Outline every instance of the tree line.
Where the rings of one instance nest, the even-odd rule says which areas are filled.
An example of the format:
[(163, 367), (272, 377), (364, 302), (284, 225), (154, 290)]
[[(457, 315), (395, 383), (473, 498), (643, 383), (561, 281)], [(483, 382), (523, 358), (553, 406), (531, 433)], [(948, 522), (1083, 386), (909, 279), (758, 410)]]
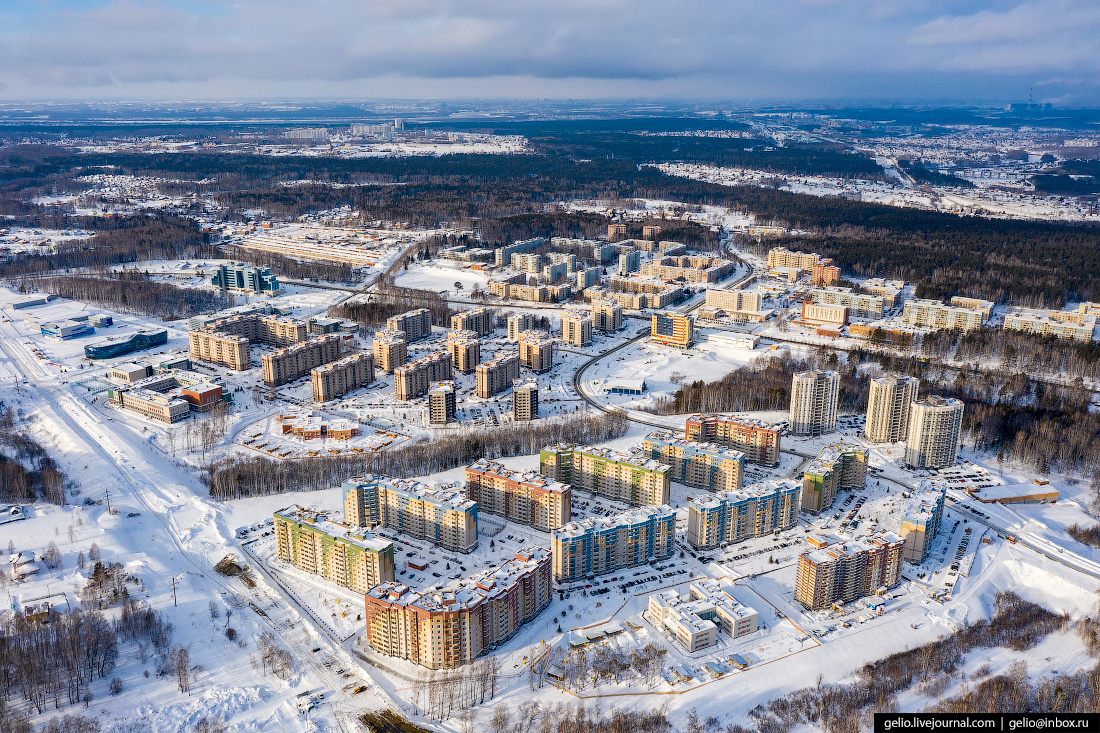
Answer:
[(426, 475), (470, 464), (481, 458), (495, 459), (536, 453), (546, 446), (560, 442), (583, 444), (604, 442), (625, 435), (628, 425), (624, 416), (601, 414), (593, 417), (578, 416), (565, 420), (544, 421), (523, 425), (512, 425), (487, 431), (474, 431), (395, 449), (352, 456), (333, 456), (280, 461), (257, 456), (229, 456), (214, 463), (207, 472), (211, 497), (222, 500), (283, 493), (291, 491), (312, 491), (332, 488), (352, 476), (371, 474), (407, 478)]
[(341, 303), (329, 309), (328, 316), (356, 322), (371, 329), (383, 326), (390, 317), (423, 307), (430, 311), (433, 325), (449, 327), (452, 311), (449, 305), (439, 294), (431, 291), (394, 286), (391, 281), (379, 282), (375, 293), (367, 294), (366, 299)]
[(59, 505), (66, 504), (65, 489), (68, 480), (56, 462), (41, 445), (24, 431), (17, 429), (14, 412), (10, 406), (5, 407), (0, 402), (0, 502), (10, 504), (22, 504), (40, 500)]
[(234, 304), (234, 295), (218, 290), (179, 287), (173, 284), (154, 281), (148, 274), (134, 270), (123, 270), (115, 272), (105, 272), (100, 275), (56, 275), (21, 280), (19, 287), (20, 292), (46, 292), (64, 298), (91, 303), (118, 311), (157, 317), (163, 320), (172, 321), (228, 308)]

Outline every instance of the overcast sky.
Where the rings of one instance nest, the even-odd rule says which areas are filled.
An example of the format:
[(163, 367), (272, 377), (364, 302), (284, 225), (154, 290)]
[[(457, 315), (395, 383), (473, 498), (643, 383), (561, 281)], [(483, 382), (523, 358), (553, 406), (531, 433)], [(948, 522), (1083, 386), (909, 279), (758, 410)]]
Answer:
[(635, 0), (235, 0), (0, 0), (0, 98), (70, 100), (236, 98), (672, 97), (741, 100), (917, 100), (988, 101), (1025, 100), (1032, 86), (1036, 100), (1067, 104), (1100, 104), (1100, 3), (1093, 0), (953, 0), (702, 0), (695, 2)]

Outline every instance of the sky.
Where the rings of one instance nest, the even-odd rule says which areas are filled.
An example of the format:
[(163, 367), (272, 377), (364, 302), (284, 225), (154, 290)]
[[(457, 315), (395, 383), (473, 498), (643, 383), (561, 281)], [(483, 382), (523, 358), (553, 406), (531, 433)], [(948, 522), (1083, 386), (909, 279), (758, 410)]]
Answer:
[(1030, 91), (1036, 100), (1071, 106), (1100, 104), (1100, 3), (1090, 0), (756, 0), (704, 0), (675, 2), (646, 0), (175, 0), (0, 0), (0, 100), (328, 99), (409, 98), (669, 98), (755, 101), (846, 100), (985, 102), (1025, 101)]

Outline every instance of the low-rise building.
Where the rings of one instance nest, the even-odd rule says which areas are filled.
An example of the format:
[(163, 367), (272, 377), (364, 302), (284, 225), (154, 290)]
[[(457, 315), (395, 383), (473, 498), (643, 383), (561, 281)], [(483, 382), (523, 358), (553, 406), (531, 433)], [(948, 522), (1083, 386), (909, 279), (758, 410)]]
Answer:
[(674, 438), (671, 432), (657, 431), (646, 436), (643, 443), (643, 451), (647, 456), (670, 466), (670, 479), (692, 487), (721, 492), (739, 489), (742, 485), (745, 461), (745, 455), (740, 451), (710, 443), (702, 443)]
[(278, 557), (302, 571), (323, 577), (329, 581), (358, 593), (365, 593), (381, 583), (392, 582), (395, 577), (394, 548), (391, 542), (375, 537), (369, 533), (331, 521), (314, 511), (298, 506), (291, 506), (273, 513)]
[(546, 533), (569, 522), (571, 514), (571, 488), (566, 484), (548, 479), (534, 471), (521, 472), (509, 469), (497, 462), (483, 458), (465, 468), (467, 498), (476, 502), (479, 510), (502, 516), (510, 521), (531, 526)]
[(845, 603), (876, 593), (878, 589), (895, 587), (901, 580), (900, 567), (904, 539), (888, 531), (844, 543), (828, 545), (802, 554), (799, 559), (795, 597), (806, 609), (815, 610), (828, 608), (835, 603)]
[(848, 325), (849, 309), (845, 306), (803, 302), (801, 310), (801, 320), (809, 323), (820, 324), (829, 324), (837, 326)]
[(707, 578), (702, 578), (689, 584), (687, 595), (682, 595), (673, 588), (649, 595), (647, 616), (652, 624), (667, 628), (687, 652), (693, 653), (718, 644), (720, 631), (735, 639), (749, 635), (759, 630), (759, 617), (757, 611), (740, 603), (732, 596), (727, 588), (722, 588), (717, 581)]
[(559, 482), (570, 484), (572, 488), (586, 491), (637, 506), (668, 504), (670, 488), (670, 467), (652, 459), (636, 458), (605, 448), (585, 447), (562, 443), (544, 448), (540, 453), (540, 473)]
[(714, 443), (721, 446), (733, 448), (743, 453), (748, 461), (762, 465), (773, 466), (778, 464), (781, 452), (781, 438), (779, 428), (752, 418), (731, 417), (709, 414), (694, 414), (687, 417), (685, 423), (685, 437), (689, 440), (706, 443)]
[(352, 527), (374, 527), (379, 525), (429, 541), (448, 550), (469, 553), (477, 547), (478, 508), (476, 503), (467, 499), (463, 492), (436, 490), (414, 480), (368, 475), (347, 480), (341, 485), (345, 514), (345, 523)]
[(675, 528), (675, 512), (666, 505), (638, 508), (609, 517), (591, 517), (566, 524), (552, 531), (553, 577), (557, 583), (570, 583), (658, 560), (670, 558), (674, 550)]
[(691, 498), (688, 502), (687, 542), (696, 549), (711, 549), (788, 529), (796, 525), (800, 504), (801, 486), (791, 479), (774, 479), (736, 489)]
[(867, 462), (867, 454), (865, 449), (859, 446), (842, 443), (836, 443), (824, 448), (818, 457), (807, 466), (803, 473), (801, 504), (803, 510), (815, 514), (831, 507), (839, 490), (862, 490), (865, 485)]

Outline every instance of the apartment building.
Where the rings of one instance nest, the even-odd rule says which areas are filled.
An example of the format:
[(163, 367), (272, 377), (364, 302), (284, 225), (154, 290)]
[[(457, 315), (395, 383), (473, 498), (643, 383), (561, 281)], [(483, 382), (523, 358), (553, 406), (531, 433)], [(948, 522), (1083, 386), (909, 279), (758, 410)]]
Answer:
[(498, 267), (511, 264), (512, 254), (530, 252), (546, 244), (547, 239), (540, 237), (530, 239), (521, 241), (518, 240), (509, 245), (506, 245), (495, 250), (495, 263)]
[(295, 380), (309, 373), (314, 368), (335, 361), (340, 358), (342, 350), (342, 339), (337, 333), (324, 336), (311, 338), (303, 342), (279, 349), (262, 357), (262, 366), (264, 382), (269, 387), (279, 386)]
[(721, 547), (795, 526), (800, 508), (801, 485), (791, 479), (774, 479), (736, 489), (691, 498), (688, 502), (688, 522), (686, 539), (691, 546), (700, 550)]
[(519, 362), (525, 367), (537, 373), (547, 372), (553, 367), (554, 339), (538, 331), (526, 331), (519, 334), (518, 345)]
[(204, 331), (245, 337), (251, 343), (260, 343), (280, 348), (304, 341), (309, 338), (308, 328), (305, 322), (277, 315), (264, 315), (260, 313), (250, 313), (221, 318), (207, 322)]
[(475, 331), (471, 330), (451, 331), (447, 337), (447, 349), (451, 356), (454, 368), (461, 373), (467, 374), (473, 372), (481, 360), (481, 343)]
[(428, 338), (431, 334), (431, 312), (424, 308), (420, 308), (390, 317), (387, 321), (386, 330), (402, 332), (404, 334), (406, 343), (411, 343)]
[(885, 299), (881, 296), (854, 292), (852, 288), (844, 287), (814, 287), (811, 292), (812, 301), (816, 304), (842, 306), (847, 308), (850, 316), (859, 318), (872, 319), (882, 319), (885, 309)]
[(967, 331), (981, 328), (984, 322), (983, 311), (947, 305), (935, 300), (919, 299), (912, 299), (905, 302), (903, 307), (902, 318), (906, 324), (933, 329), (942, 329)]
[(716, 284), (734, 272), (737, 266), (733, 261), (703, 256), (680, 255), (662, 257), (656, 261), (641, 266), (640, 271), (643, 276), (654, 277), (664, 280)]
[(429, 425), (444, 425), (457, 421), (457, 405), (455, 391), (455, 386), (453, 381), (432, 382), (428, 391)]
[(652, 459), (636, 458), (605, 448), (585, 447), (562, 443), (544, 448), (540, 453), (540, 472), (548, 478), (570, 484), (572, 488), (589, 492), (636, 506), (668, 504), (670, 488), (670, 467)]
[(566, 484), (548, 479), (534, 471), (519, 472), (509, 469), (497, 462), (482, 458), (465, 468), (466, 494), (469, 499), (476, 502), (479, 510), (505, 517), (509, 521), (527, 525), (544, 532), (557, 529), (570, 521), (571, 513), (571, 488)]
[(512, 638), (522, 626), (535, 618), (551, 602), (550, 553), (541, 547), (517, 552), (512, 561), (495, 570), (488, 570), (461, 582), (453, 589), (417, 592), (402, 584), (386, 583), (372, 589), (365, 594), (366, 643), (378, 653), (403, 659), (431, 669), (453, 668), (469, 663)]
[(592, 325), (594, 329), (603, 332), (619, 331), (622, 327), (623, 317), (623, 306), (613, 300), (599, 299), (594, 299), (591, 304), (591, 313)]
[(842, 443), (836, 443), (823, 449), (819, 456), (804, 469), (802, 483), (801, 508), (815, 515), (831, 507), (839, 490), (850, 490), (857, 491), (864, 488), (866, 478), (867, 456), (866, 450), (859, 446)]
[(188, 331), (190, 359), (217, 364), (238, 371), (243, 371), (251, 368), (251, 361), (249, 341), (246, 337), (207, 331)]
[(456, 331), (474, 331), (478, 337), (488, 335), (493, 332), (493, 315), (491, 310), (486, 308), (476, 308), (451, 315), (451, 330)]
[(930, 482), (922, 482), (918, 492), (911, 497), (904, 511), (899, 535), (905, 540), (901, 558), (918, 565), (926, 559), (930, 551), (932, 543), (940, 528), (946, 491), (946, 484), (937, 484)]
[(1061, 339), (1083, 342), (1089, 342), (1093, 340), (1094, 322), (1079, 324), (1056, 319), (1052, 314), (1045, 317), (1032, 314), (1006, 314), (1003, 327), (1007, 331), (1018, 331), (1045, 336), (1051, 336)]
[(492, 397), (508, 389), (519, 375), (520, 359), (518, 352), (509, 350), (500, 352), (492, 359), (477, 365), (476, 370), (476, 395), (484, 399)]
[(888, 281), (882, 278), (873, 278), (861, 282), (861, 289), (873, 295), (882, 296), (885, 308), (892, 309), (903, 300), (903, 293), (905, 285), (904, 281)]
[(387, 331), (375, 332), (372, 346), (373, 356), (375, 365), (384, 373), (388, 374), (392, 373), (399, 367), (407, 363), (407, 343), (404, 333), (400, 331)]
[(414, 480), (368, 475), (347, 480), (341, 485), (346, 524), (352, 527), (374, 527), (380, 525), (430, 542), (451, 551), (469, 553), (478, 546), (478, 508), (476, 503), (467, 499), (462, 492), (436, 490)]
[(933, 395), (912, 403), (906, 447), (905, 463), (913, 467), (938, 469), (955, 465), (960, 444), (964, 405), (960, 400)]
[(339, 398), (358, 388), (371, 384), (375, 380), (374, 367), (374, 359), (370, 353), (362, 352), (350, 355), (311, 370), (311, 379), (314, 401), (324, 402)]
[(533, 378), (515, 379), (513, 385), (513, 419), (517, 421), (529, 421), (539, 418), (539, 397), (537, 380)]
[(508, 316), (507, 320), (508, 340), (513, 341), (518, 341), (519, 333), (534, 329), (534, 316), (530, 313), (513, 313)]
[(728, 313), (737, 312), (757, 312), (761, 310), (762, 298), (759, 291), (746, 291), (738, 290), (734, 291), (713, 289), (707, 288), (705, 299), (705, 307), (718, 309)]
[(654, 313), (651, 317), (651, 340), (662, 345), (685, 349), (693, 345), (694, 341), (694, 315), (667, 312)]
[(828, 545), (803, 554), (799, 557), (795, 597), (808, 610), (826, 609), (837, 603), (845, 603), (873, 594), (881, 587), (893, 588), (901, 581), (900, 566), (904, 541), (896, 534), (888, 532), (876, 534), (841, 544)]
[(723, 589), (714, 579), (702, 578), (691, 583), (685, 595), (673, 588), (649, 595), (646, 617), (656, 626), (666, 628), (687, 652), (693, 653), (718, 644), (720, 632), (737, 639), (759, 631), (759, 616), (756, 610), (740, 603), (733, 597), (728, 588)]
[(687, 440), (703, 443), (712, 443), (722, 446), (736, 449), (744, 454), (747, 461), (762, 465), (773, 466), (778, 464), (781, 452), (781, 436), (778, 428), (755, 419), (731, 417), (709, 414), (695, 414), (687, 417), (685, 423), (685, 436)]
[(398, 400), (411, 400), (426, 394), (430, 388), (431, 383), (453, 379), (453, 367), (450, 353), (443, 351), (429, 354), (395, 369), (394, 374), (395, 395)]
[(791, 401), (789, 411), (789, 429), (792, 434), (816, 436), (833, 432), (836, 427), (840, 380), (839, 374), (833, 371), (810, 370), (793, 375)]
[(521, 301), (546, 303), (551, 302), (560, 302), (568, 299), (571, 292), (571, 287), (568, 283), (553, 285), (529, 285), (518, 283), (511, 283), (499, 281), (490, 281), (487, 286), (488, 293), (506, 299)]
[(544, 258), (541, 254), (533, 253), (515, 253), (511, 255), (510, 264), (511, 269), (530, 274), (538, 274), (544, 262)]
[(618, 274), (622, 276), (630, 273), (639, 271), (641, 264), (641, 256), (640, 252), (636, 250), (625, 252), (621, 252), (618, 257)]
[(238, 263), (224, 263), (215, 266), (215, 270), (211, 280), (211, 286), (232, 292), (274, 294), (279, 291), (280, 285), (276, 276), (272, 274), (269, 267), (259, 267)]
[(369, 533), (331, 521), (315, 512), (297, 505), (274, 512), (274, 526), (279, 558), (310, 574), (319, 575), (329, 581), (358, 593), (365, 593), (381, 583), (392, 582), (395, 577), (394, 548), (391, 542), (375, 537)]
[(597, 267), (580, 268), (575, 274), (576, 290), (581, 291), (598, 283), (600, 279), (601, 269)]
[(831, 258), (824, 258), (812, 266), (811, 271), (811, 283), (815, 286), (827, 287), (834, 286), (840, 281), (841, 271)]
[(813, 253), (807, 253), (791, 251), (783, 247), (778, 247), (770, 250), (767, 256), (767, 264), (769, 269), (781, 267), (789, 267), (801, 270), (811, 270), (821, 260), (820, 255)]
[(643, 452), (649, 457), (669, 466), (671, 480), (710, 491), (730, 491), (742, 488), (745, 458), (743, 453), (735, 449), (722, 447), (715, 444), (701, 443), (675, 438), (671, 432), (656, 431), (646, 436), (643, 442)]
[(907, 376), (885, 376), (871, 379), (865, 427), (865, 435), (871, 443), (893, 443), (905, 440), (908, 434), (908, 428), (911, 405), (917, 397), (919, 381), (915, 378)]
[(565, 311), (562, 316), (562, 341), (567, 344), (580, 347), (591, 345), (593, 336), (593, 322), (589, 314), (576, 311)]
[(982, 299), (959, 296), (953, 296), (948, 303), (952, 306), (966, 309), (980, 311), (983, 317), (983, 321), (987, 321), (992, 316), (992, 312), (995, 306), (994, 302)]
[(552, 531), (553, 578), (558, 584), (571, 583), (647, 563), (651, 560), (663, 560), (671, 557), (674, 550), (675, 528), (675, 512), (667, 505), (639, 507), (610, 517), (590, 517), (567, 524)]

